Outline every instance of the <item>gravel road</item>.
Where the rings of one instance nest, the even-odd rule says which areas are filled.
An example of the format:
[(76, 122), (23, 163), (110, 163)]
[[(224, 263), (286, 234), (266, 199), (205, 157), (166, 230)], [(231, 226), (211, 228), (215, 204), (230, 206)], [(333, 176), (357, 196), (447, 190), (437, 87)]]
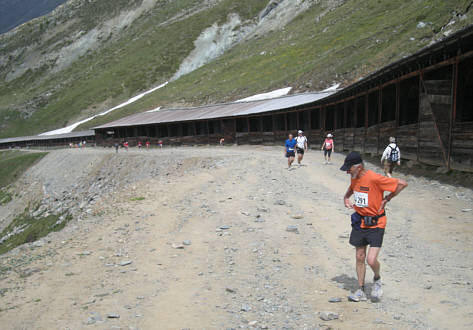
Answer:
[[(344, 208), (342, 197), (349, 183), (349, 176), (339, 170), (344, 155), (334, 154), (333, 165), (323, 165), (320, 151), (308, 151), (301, 166), (288, 171), (281, 147), (185, 147), (173, 149), (120, 152), (116, 155), (109, 149), (65, 150), (53, 151), (24, 175), (17, 186), (37, 184), (35, 191), (41, 192), (40, 200), (46, 205), (74, 210), (76, 216), (62, 232), (49, 234), (38, 243), (27, 244), (0, 257), (0, 323), (4, 329), (81, 329), (85, 328), (162, 329), (215, 329), (238, 328), (267, 329), (363, 329), (370, 328), (469, 329), (473, 327), (473, 294), (472, 190), (443, 184), (423, 178), (401, 175), (410, 185), (389, 204), (386, 235), (380, 257), (385, 294), (381, 302), (349, 302), (346, 297), (356, 287), (354, 249), (348, 243), (350, 228), (350, 211)], [(371, 283), (372, 274), (369, 269), (367, 279)], [(368, 163), (373, 170), (382, 170)]]

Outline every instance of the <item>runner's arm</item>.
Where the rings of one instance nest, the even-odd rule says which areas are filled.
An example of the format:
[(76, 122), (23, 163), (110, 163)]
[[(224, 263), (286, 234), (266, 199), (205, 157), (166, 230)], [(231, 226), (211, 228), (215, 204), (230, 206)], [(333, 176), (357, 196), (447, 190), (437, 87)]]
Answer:
[(383, 163), (383, 160), (386, 159), (387, 159), (389, 150), (387, 149), (390, 147), (386, 147), (386, 148), (383, 153), (381, 159), (381, 163)]
[(353, 190), (349, 187), (344, 197), (344, 204), (346, 208), (353, 208), (353, 204), (352, 204), (349, 199), (353, 194)]
[(323, 150), (325, 145), (325, 140), (322, 145), (321, 150)]
[(398, 179), (398, 183), (396, 188), (395, 191), (384, 197), (384, 198), (378, 211), (379, 214), (383, 209), (384, 209), (386, 204), (394, 197), (398, 195), (402, 190), (408, 186), (407, 182), (401, 179)]
[(306, 152), (308, 150), (308, 146), (307, 139), (305, 139), (305, 144), (304, 142), (305, 150)]

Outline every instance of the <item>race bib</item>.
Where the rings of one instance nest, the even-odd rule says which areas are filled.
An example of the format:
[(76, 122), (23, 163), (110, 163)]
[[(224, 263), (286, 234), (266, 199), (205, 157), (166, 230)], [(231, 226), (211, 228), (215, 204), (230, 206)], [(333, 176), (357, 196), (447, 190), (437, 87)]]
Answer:
[(354, 195), (355, 205), (362, 208), (368, 207), (368, 193), (365, 193), (354, 191)]

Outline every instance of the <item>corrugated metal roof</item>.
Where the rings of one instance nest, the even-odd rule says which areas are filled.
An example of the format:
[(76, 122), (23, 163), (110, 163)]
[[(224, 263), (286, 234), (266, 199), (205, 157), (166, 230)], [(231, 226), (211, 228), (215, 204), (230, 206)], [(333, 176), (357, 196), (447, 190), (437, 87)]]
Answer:
[(0, 143), (25, 142), (29, 141), (50, 140), (68, 138), (83, 137), (94, 136), (95, 132), (92, 130), (87, 130), (85, 131), (80, 131), (61, 134), (45, 136), (30, 136), (16, 137), (10, 138), (0, 139)]
[(215, 119), (219, 118), (232, 117), (262, 113), (286, 109), (315, 102), (333, 94), (334, 91), (326, 92), (300, 94), (265, 100), (245, 102), (238, 102), (205, 106), (190, 108), (170, 109), (153, 112), (145, 112), (132, 115), (100, 126), (94, 127), (94, 129), (131, 126), (140, 125), (189, 121)]

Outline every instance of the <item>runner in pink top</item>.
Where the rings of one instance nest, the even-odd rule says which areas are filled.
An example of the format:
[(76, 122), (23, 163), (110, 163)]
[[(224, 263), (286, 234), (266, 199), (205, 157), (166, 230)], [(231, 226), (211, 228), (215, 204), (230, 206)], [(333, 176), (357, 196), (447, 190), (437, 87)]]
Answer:
[(325, 151), (324, 152), (325, 164), (331, 164), (331, 156), (332, 150), (334, 153), (334, 148), (333, 135), (329, 133), (326, 138), (322, 146), (321, 150)]

